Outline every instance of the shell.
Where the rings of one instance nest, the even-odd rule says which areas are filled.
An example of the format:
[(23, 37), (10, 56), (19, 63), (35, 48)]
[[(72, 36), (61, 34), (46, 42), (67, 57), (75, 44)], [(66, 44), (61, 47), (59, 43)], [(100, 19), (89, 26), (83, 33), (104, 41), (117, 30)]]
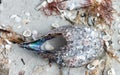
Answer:
[[(87, 27), (83, 25), (79, 26), (79, 25), (74, 26), (66, 25), (68, 26), (63, 26), (52, 30), (50, 31), (41, 38), (38, 40), (32, 42), (26, 43), (21, 44), (20, 46), (22, 47), (30, 50), (39, 52), (41, 56), (43, 56), (45, 58), (51, 59), (53, 61), (62, 66), (71, 67), (79, 67), (91, 62), (99, 57), (104, 52), (103, 45), (102, 36), (101, 32), (95, 29), (88, 27)], [(58, 50), (42, 50), (41, 47), (46, 41), (51, 39), (54, 38), (56, 38), (54, 37), (58, 35), (62, 35), (64, 39), (65, 37), (66, 43), (63, 47), (58, 48), (60, 49)]]
[(56, 23), (52, 23), (51, 27), (56, 28), (57, 28), (61, 26)]
[(30, 37), (32, 33), (31, 32), (29, 29), (27, 30), (26, 30), (23, 32), (23, 36), (28, 37)]
[(99, 65), (100, 61), (98, 60), (94, 60), (93, 62), (87, 65), (87, 68), (90, 70), (94, 70), (96, 67), (97, 66)]

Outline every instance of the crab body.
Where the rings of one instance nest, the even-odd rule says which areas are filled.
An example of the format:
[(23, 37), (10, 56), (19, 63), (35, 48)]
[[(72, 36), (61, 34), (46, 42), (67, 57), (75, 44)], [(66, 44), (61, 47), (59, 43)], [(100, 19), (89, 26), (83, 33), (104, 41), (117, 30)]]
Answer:
[[(90, 27), (84, 26), (83, 25), (81, 26), (75, 25), (77, 26), (64, 26), (54, 29), (49, 32), (43, 37), (38, 40), (34, 41), (35, 42), (24, 43), (20, 45), (21, 47), (31, 50), (39, 52), (41, 56), (45, 57), (43, 58), (48, 58), (49, 60), (54, 62), (62, 66), (67, 67), (79, 67), (91, 62), (96, 59), (102, 55), (104, 51), (103, 47), (104, 45), (103, 46), (102, 34), (101, 32), (95, 29)], [(65, 44), (62, 48), (61, 46), (58, 50), (43, 50), (41, 49), (41, 45), (46, 41), (56, 37), (57, 36), (59, 35), (63, 36), (64, 39), (65, 37), (66, 42), (66, 46)]]

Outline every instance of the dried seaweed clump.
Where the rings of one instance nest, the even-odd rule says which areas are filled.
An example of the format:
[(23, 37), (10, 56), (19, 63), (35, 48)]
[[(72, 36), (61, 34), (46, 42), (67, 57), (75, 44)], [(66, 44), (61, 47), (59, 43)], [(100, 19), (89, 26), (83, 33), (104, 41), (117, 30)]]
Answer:
[(53, 1), (49, 3), (49, 1), (45, 7), (42, 7), (42, 9), (46, 16), (47, 14), (47, 16), (54, 15), (60, 15), (60, 10), (64, 9), (65, 5), (64, 0), (53, 0)]
[(22, 35), (18, 34), (15, 32), (10, 28), (4, 28), (0, 29), (0, 34), (1, 32), (0, 36), (3, 40), (7, 40), (6, 39), (11, 42), (13, 43), (17, 43), (18, 44), (24, 42), (24, 37)]
[(100, 23), (111, 23), (113, 19), (112, 13), (113, 15), (112, 10), (113, 12), (112, 1), (110, 0), (86, 0), (86, 3), (82, 5), (82, 9), (85, 10), (86, 14), (88, 17), (91, 16), (97, 17), (97, 21)]

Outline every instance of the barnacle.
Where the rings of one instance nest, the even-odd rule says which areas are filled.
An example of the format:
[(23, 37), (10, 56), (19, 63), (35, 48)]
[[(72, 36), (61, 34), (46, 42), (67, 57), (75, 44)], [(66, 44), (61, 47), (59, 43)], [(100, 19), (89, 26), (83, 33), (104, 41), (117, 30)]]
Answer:
[(64, 0), (60, 1), (62, 0), (53, 0), (53, 1), (49, 3), (48, 2), (46, 6), (42, 8), (42, 9), (45, 14), (45, 15), (50, 16), (50, 15), (54, 15), (54, 13), (58, 15), (60, 15), (60, 9), (64, 9), (65, 5), (66, 4), (62, 2), (64, 2)]
[(91, 16), (97, 17), (97, 21), (100, 23), (109, 23), (107, 22), (111, 23), (113, 19), (112, 14), (113, 14), (112, 11), (113, 11), (112, 2), (111, 0), (99, 0), (101, 1), (95, 0), (86, 0), (86, 3), (81, 5), (83, 6), (81, 7), (85, 12), (88, 17)]

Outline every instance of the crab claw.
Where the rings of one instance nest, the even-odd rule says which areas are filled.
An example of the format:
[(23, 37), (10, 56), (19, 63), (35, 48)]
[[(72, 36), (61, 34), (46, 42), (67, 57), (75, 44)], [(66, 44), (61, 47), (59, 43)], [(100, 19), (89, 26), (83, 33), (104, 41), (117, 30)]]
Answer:
[(43, 44), (44, 43), (48, 40), (52, 39), (53, 38), (55, 37), (51, 36), (46, 36), (48, 37), (44, 37), (35, 41), (27, 43), (23, 43), (19, 44), (19, 46), (28, 50), (39, 52), (43, 51), (42, 50), (41, 47)]

